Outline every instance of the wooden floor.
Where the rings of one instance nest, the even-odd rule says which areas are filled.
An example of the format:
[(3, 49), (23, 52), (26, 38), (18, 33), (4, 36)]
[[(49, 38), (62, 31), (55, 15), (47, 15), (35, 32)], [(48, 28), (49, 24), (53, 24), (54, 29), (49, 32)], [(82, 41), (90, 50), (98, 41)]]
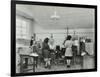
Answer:
[[(50, 71), (56, 71), (67, 70), (71, 70), (84, 69), (90, 69), (94, 68), (94, 57), (89, 56), (85, 56), (84, 58), (83, 65), (83, 69), (82, 66), (79, 64), (70, 65), (72, 66), (69, 68), (67, 68), (65, 64), (61, 65), (63, 64), (56, 65), (52, 65), (51, 68), (51, 69), (44, 68), (44, 65), (43, 64), (39, 65), (38, 66), (35, 70), (35, 72), (39, 72)], [(27, 71), (29, 72), (33, 72), (33, 70), (29, 70), (31, 71)], [(32, 68), (32, 66), (28, 67), (31, 68)]]

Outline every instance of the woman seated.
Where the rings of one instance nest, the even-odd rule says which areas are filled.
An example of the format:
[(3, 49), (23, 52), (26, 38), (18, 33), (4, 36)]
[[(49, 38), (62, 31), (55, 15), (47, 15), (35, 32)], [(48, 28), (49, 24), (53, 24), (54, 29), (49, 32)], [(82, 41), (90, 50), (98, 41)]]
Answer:
[(55, 46), (53, 44), (49, 44), (50, 50), (51, 62), (51, 64), (55, 64)]
[(56, 59), (57, 59), (61, 58), (61, 54), (60, 47), (58, 44), (56, 47)]

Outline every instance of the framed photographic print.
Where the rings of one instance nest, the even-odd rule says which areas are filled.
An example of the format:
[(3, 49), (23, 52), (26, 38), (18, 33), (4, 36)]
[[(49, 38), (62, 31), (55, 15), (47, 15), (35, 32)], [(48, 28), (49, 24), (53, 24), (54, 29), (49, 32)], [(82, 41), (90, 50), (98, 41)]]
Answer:
[(97, 71), (97, 6), (95, 5), (87, 5), (58, 3), (41, 2), (23, 1), (11, 1), (11, 76), (25, 76), (34, 75), (53, 74), (68, 73), (87, 72)]

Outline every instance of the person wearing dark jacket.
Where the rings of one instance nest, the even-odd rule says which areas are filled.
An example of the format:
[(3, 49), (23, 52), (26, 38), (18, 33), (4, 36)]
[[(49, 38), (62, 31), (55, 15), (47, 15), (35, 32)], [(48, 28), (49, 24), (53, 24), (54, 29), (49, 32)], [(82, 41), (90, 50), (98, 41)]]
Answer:
[(49, 38), (45, 38), (42, 46), (43, 55), (45, 63), (45, 68), (50, 68), (51, 67), (50, 60), (51, 59), (50, 56), (50, 48), (48, 44)]
[(33, 37), (31, 37), (30, 44), (31, 47), (33, 44)]
[(36, 34), (33, 34), (35, 35), (31, 37), (30, 44), (30, 48), (33, 49), (33, 52), (37, 52), (37, 45), (36, 38)]

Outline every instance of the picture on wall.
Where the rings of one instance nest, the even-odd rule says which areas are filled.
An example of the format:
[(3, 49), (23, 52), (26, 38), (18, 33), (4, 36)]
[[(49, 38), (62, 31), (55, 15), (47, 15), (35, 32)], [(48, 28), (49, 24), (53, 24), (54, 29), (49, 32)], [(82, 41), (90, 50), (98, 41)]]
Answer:
[(26, 76), (33, 75), (52, 74), (67, 73), (86, 72), (97, 71), (97, 6), (95, 5), (87, 5), (58, 3), (42, 2), (22, 1), (11, 1), (11, 76)]

